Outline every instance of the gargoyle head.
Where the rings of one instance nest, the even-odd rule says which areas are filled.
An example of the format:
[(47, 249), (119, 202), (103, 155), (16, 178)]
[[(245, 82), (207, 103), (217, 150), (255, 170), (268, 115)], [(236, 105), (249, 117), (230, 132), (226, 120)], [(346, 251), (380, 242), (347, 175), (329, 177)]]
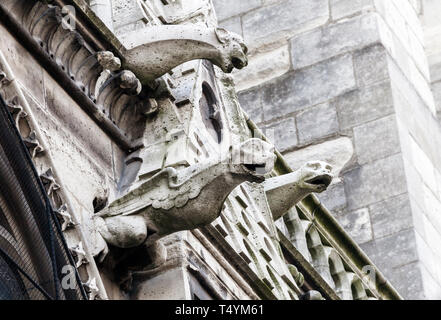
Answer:
[(241, 69), (248, 65), (248, 59), (247, 57), (248, 49), (243, 40), (240, 36), (234, 33), (228, 31), (222, 28), (217, 28), (215, 31), (217, 37), (219, 41), (222, 45), (224, 50), (221, 54), (220, 59), (216, 64), (226, 73), (231, 73), (234, 68)]
[(327, 188), (333, 180), (332, 167), (330, 164), (320, 161), (310, 161), (300, 168), (300, 187), (312, 191), (310, 192), (320, 193), (327, 189)]
[(231, 172), (234, 174), (250, 176), (252, 181), (257, 182), (262, 182), (264, 179), (264, 175), (268, 173), (273, 169), (276, 158), (274, 146), (260, 139), (253, 138), (244, 142), (237, 147), (233, 146), (231, 152)]
[(271, 211), (272, 211), (274, 220), (281, 218), (285, 214), (300, 201), (312, 193), (320, 193), (326, 190), (333, 178), (331, 165), (321, 161), (310, 161), (297, 170), (287, 174), (271, 178), (265, 180), (263, 184), (264, 188)]

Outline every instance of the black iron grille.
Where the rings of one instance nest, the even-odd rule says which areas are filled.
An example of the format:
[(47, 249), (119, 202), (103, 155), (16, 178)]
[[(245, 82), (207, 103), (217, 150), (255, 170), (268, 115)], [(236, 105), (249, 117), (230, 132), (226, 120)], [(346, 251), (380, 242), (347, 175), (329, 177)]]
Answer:
[(74, 267), (74, 261), (68, 249), (58, 221), (26, 147), (23, 142), (4, 100), (0, 94), (0, 299), (14, 300), (31, 299), (72, 300), (87, 299), (77, 271)]

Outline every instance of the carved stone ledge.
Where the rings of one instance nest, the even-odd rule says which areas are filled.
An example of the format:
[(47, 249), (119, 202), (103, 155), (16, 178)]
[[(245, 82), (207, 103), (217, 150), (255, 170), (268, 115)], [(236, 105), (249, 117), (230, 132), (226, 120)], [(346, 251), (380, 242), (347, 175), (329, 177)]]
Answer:
[[(119, 71), (122, 62), (110, 52), (106, 51), (95, 52), (79, 33), (66, 27), (62, 21), (61, 9), (57, 6), (47, 5), (36, 3), (24, 20), (26, 26), (32, 36), (50, 56), (70, 77), (87, 96), (116, 124), (120, 126), (121, 113), (127, 107), (135, 112), (135, 105), (139, 103), (138, 99), (131, 98), (141, 93), (141, 84), (130, 71)], [(108, 71), (109, 79), (97, 86), (98, 79), (104, 71)], [(120, 98), (126, 96), (124, 100)], [(118, 105), (121, 102), (123, 106)]]

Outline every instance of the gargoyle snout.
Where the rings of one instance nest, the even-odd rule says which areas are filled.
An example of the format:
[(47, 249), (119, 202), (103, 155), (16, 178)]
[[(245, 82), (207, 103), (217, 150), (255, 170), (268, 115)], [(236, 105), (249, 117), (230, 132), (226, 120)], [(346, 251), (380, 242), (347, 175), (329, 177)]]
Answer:
[(247, 49), (245, 45), (243, 45), (242, 47), (241, 45), (241, 50), (232, 55), (232, 58), (231, 58), (233, 66), (238, 69), (242, 69), (246, 67), (248, 64), (248, 58), (246, 53), (247, 51)]

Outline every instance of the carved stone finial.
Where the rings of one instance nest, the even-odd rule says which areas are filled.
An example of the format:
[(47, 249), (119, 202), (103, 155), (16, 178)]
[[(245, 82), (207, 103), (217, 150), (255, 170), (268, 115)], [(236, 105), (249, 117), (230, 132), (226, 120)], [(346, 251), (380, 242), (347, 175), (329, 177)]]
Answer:
[(234, 68), (241, 69), (248, 65), (248, 60), (246, 55), (248, 50), (241, 37), (222, 28), (208, 28), (204, 26), (196, 25), (160, 25), (139, 30), (124, 37), (123, 42), (128, 49), (124, 58), (124, 67), (131, 70), (138, 76), (142, 83), (147, 84), (165, 74), (177, 66), (189, 61), (197, 59), (205, 59), (209, 60), (219, 67), (225, 72), (230, 73)]
[(326, 190), (332, 181), (333, 177), (332, 172), (332, 166), (322, 161), (310, 161), (296, 171), (292, 173), (268, 179), (264, 182), (264, 186), (268, 201), (275, 221), (280, 218), (305, 197), (312, 193), (320, 193)]
[(251, 139), (232, 149), (224, 159), (213, 159), (179, 170), (169, 167), (159, 172), (140, 186), (112, 203), (98, 214), (95, 218), (99, 232), (108, 243), (121, 248), (129, 248), (138, 246), (145, 242), (149, 232), (153, 232), (147, 240), (147, 245), (164, 236), (178, 231), (195, 229), (213, 222), (220, 214), (224, 201), (235, 187), (246, 181), (259, 182), (263, 181), (263, 176), (273, 169), (275, 158), (274, 147), (260, 139)]

